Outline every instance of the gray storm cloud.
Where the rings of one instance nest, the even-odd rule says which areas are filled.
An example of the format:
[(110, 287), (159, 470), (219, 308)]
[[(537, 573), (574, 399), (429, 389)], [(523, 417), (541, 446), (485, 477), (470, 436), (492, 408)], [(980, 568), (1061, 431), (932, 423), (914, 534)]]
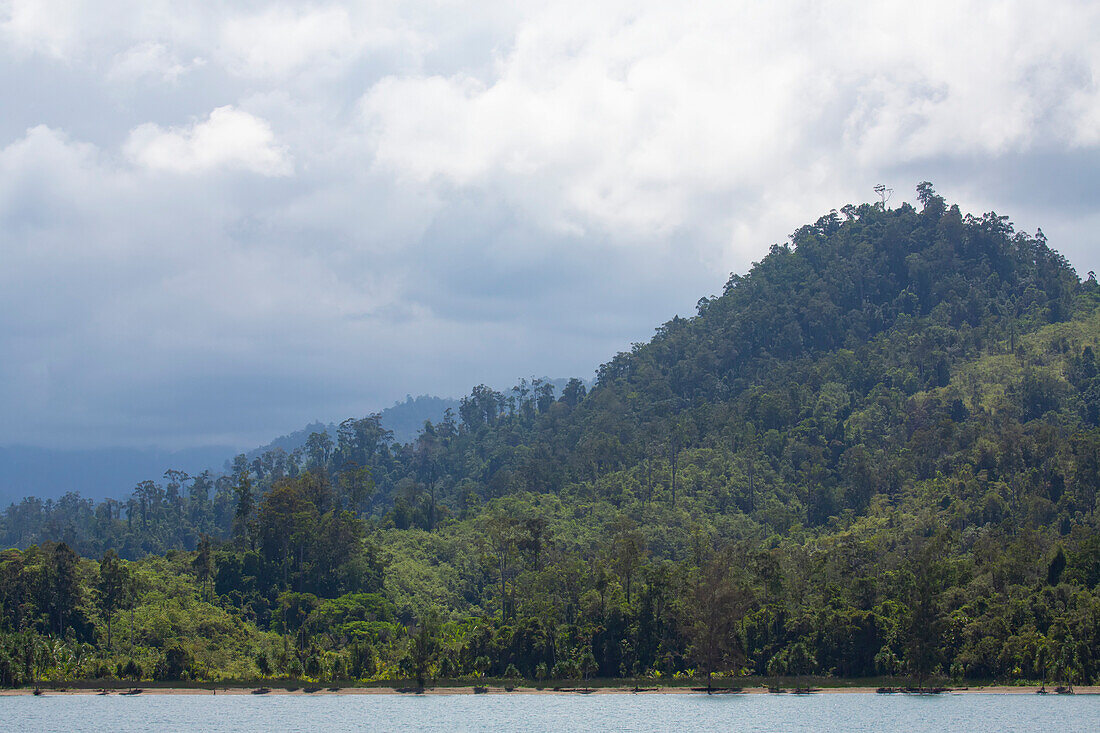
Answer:
[(431, 3), (203, 4), (8, 0), (0, 12), (0, 385), (0, 441), (68, 446), (254, 444), (318, 418), (331, 421), (379, 408), (408, 393), (460, 394), (479, 381), (502, 385), (523, 374), (590, 375), (598, 364), (724, 283), (799, 225), (843, 204), (868, 200), (880, 180), (894, 185), (896, 204), (925, 178), (969, 211), (1008, 213), (1022, 229), (1040, 228), (1082, 273), (1097, 266), (1097, 158), (1100, 153), (1100, 7), (1082, 2), (832, 4), (669, 3)]

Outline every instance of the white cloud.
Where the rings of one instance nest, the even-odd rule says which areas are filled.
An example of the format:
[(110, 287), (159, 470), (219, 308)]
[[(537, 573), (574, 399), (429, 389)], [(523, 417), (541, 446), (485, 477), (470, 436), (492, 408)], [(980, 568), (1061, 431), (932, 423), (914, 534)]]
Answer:
[[(766, 188), (789, 176), (807, 182), (807, 168), (823, 164), (833, 176), (944, 156), (998, 155), (1028, 150), (1037, 140), (1067, 142), (1066, 130), (1075, 130), (1081, 94), (1094, 101), (1099, 96), (1088, 75), (1043, 74), (1053, 58), (1091, 69), (1100, 61), (1100, 48), (1085, 30), (1100, 21), (1097, 11), (1077, 4), (1072, 13), (1021, 3), (1008, 12), (987, 11), (983, 5), (950, 3), (831, 7), (829, 13), (810, 2), (798, 7), (721, 2), (672, 7), (666, 3), (621, 7), (587, 4), (554, 7), (531, 15), (516, 29), (514, 46), (499, 60), (496, 78), (486, 82), (462, 74), (388, 78), (371, 88), (360, 105), (375, 145), (377, 166), (420, 184), (465, 187), (492, 187), (522, 206), (526, 216), (543, 217), (549, 209), (566, 228), (615, 232), (672, 232), (699, 221), (696, 202)], [(703, 214), (744, 217), (743, 210)]]
[(347, 10), (337, 7), (300, 11), (296, 11), (286, 7), (275, 7), (258, 14), (230, 18), (221, 25), (221, 46), (235, 68), (242, 73), (259, 76), (281, 76), (307, 65), (335, 63), (354, 51), (356, 44)]
[(0, 4), (0, 38), (4, 38), (12, 47), (27, 53), (40, 53), (56, 58), (61, 58), (72, 52), (80, 37), (79, 3), (68, 0), (7, 0), (5, 6)]
[(313, 418), (336, 419), (378, 407), (408, 391), (451, 393), (533, 372), (584, 373), (676, 311), (682, 313), (797, 227), (836, 206), (866, 200), (880, 180), (896, 187), (895, 203), (924, 178), (969, 210), (996, 209), (1045, 232), (1083, 270), (1100, 268), (1093, 234), (1100, 187), (1100, 6), (1085, 2), (771, 3), (747, 2), (427, 2), (183, 3), (159, 0), (0, 0), (0, 335), (0, 401), (9, 426), (0, 443), (28, 435), (119, 442), (194, 443), (212, 434), (267, 437)]
[(229, 16), (219, 23), (218, 50), (230, 72), (248, 77), (282, 81), (298, 73), (308, 77), (339, 73), (368, 51), (399, 56), (424, 53), (427, 43), (398, 17), (386, 11), (384, 6), (344, 7), (334, 5), (303, 8), (292, 5), (270, 7), (260, 12)]
[(198, 56), (185, 64), (174, 56), (165, 44), (147, 41), (135, 45), (123, 52), (116, 55), (112, 62), (107, 78), (116, 83), (132, 83), (139, 80), (148, 79), (157, 82), (174, 82), (191, 69), (205, 65), (206, 61)]
[(220, 168), (241, 169), (267, 176), (284, 176), (292, 173), (292, 164), (288, 152), (276, 143), (275, 136), (267, 122), (248, 113), (230, 106), (215, 108), (206, 120), (195, 123), (189, 127), (164, 129), (154, 123), (146, 123), (132, 130), (124, 147), (128, 157), (136, 163), (150, 169), (181, 173), (200, 173)]

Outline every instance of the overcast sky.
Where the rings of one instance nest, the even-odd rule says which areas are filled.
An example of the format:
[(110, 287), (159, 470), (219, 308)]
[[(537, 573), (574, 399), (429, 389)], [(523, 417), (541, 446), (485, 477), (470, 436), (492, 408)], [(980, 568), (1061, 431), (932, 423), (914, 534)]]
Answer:
[(314, 419), (337, 420), (387, 406), (407, 393), (462, 394), (479, 382), (505, 386), (521, 375), (590, 376), (598, 365), (721, 286), (801, 224), (842, 205), (871, 200), (876, 182), (896, 188), (892, 204), (914, 200), (914, 185), (925, 178), (966, 211), (1005, 213), (1027, 232), (1040, 227), (1082, 275), (1100, 264), (1100, 4), (1093, 2), (766, 3), (762, 2), (362, 3), (0, 0), (0, 443), (90, 447), (110, 445), (256, 445)]

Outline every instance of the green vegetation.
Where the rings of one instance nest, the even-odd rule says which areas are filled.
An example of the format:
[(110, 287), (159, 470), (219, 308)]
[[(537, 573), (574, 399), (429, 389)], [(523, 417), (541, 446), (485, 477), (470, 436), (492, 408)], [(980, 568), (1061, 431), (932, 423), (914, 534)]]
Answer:
[(602, 365), (596, 387), (522, 382), (508, 395), (481, 386), (411, 443), (396, 444), (375, 416), (343, 422), (334, 437), (314, 432), (301, 452), (270, 451), (220, 477), (171, 473), (138, 486), (129, 501), (92, 504), (73, 494), (55, 503), (27, 499), (0, 518), (0, 546), (14, 546), (0, 555), (0, 685), (31, 684), (42, 678), (353, 680), (459, 678), (708, 677), (720, 675), (942, 678), (1083, 683), (1100, 679), (1100, 364), (1100, 287), (1092, 276), (1083, 282), (1042, 237), (1016, 233), (1003, 216), (966, 216), (921, 184), (921, 208), (844, 207), (801, 229), (743, 276), (731, 276), (722, 295), (700, 300), (697, 316), (665, 323), (651, 341)]

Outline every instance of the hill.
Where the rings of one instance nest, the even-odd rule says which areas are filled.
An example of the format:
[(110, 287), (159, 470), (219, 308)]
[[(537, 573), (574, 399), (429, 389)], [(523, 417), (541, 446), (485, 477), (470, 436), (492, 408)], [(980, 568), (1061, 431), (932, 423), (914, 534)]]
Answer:
[[(245, 674), (323, 679), (474, 676), (538, 677), (710, 675), (910, 675), (914, 678), (1091, 681), (1100, 675), (1100, 552), (1096, 511), (1100, 482), (1100, 285), (1080, 279), (1042, 237), (1016, 232), (1004, 216), (966, 216), (921, 184), (921, 208), (846, 207), (800, 229), (716, 296), (700, 299), (697, 316), (667, 322), (650, 341), (608, 360), (591, 390), (575, 379), (558, 391), (543, 380), (519, 383), (509, 394), (478, 386), (444, 419), (426, 426), (414, 443), (395, 444), (376, 416), (342, 422), (333, 441), (309, 441), (299, 461), (239, 463), (231, 476), (140, 487), (127, 505), (15, 506), (5, 514), (0, 530), (7, 543), (31, 549), (5, 555), (2, 578), (42, 579), (33, 623), (41, 634), (62, 634), (66, 617), (77, 638), (102, 642), (107, 613), (89, 590), (114, 559), (75, 561), (68, 546), (92, 558), (117, 548), (154, 594), (143, 601), (135, 656), (147, 671), (187, 658), (186, 674), (202, 676), (214, 668)], [(222, 646), (263, 648), (262, 659), (204, 647), (188, 619), (225, 613), (239, 621)], [(74, 566), (79, 599), (59, 614), (49, 588), (61, 565)], [(33, 596), (7, 582), (6, 598)]]

